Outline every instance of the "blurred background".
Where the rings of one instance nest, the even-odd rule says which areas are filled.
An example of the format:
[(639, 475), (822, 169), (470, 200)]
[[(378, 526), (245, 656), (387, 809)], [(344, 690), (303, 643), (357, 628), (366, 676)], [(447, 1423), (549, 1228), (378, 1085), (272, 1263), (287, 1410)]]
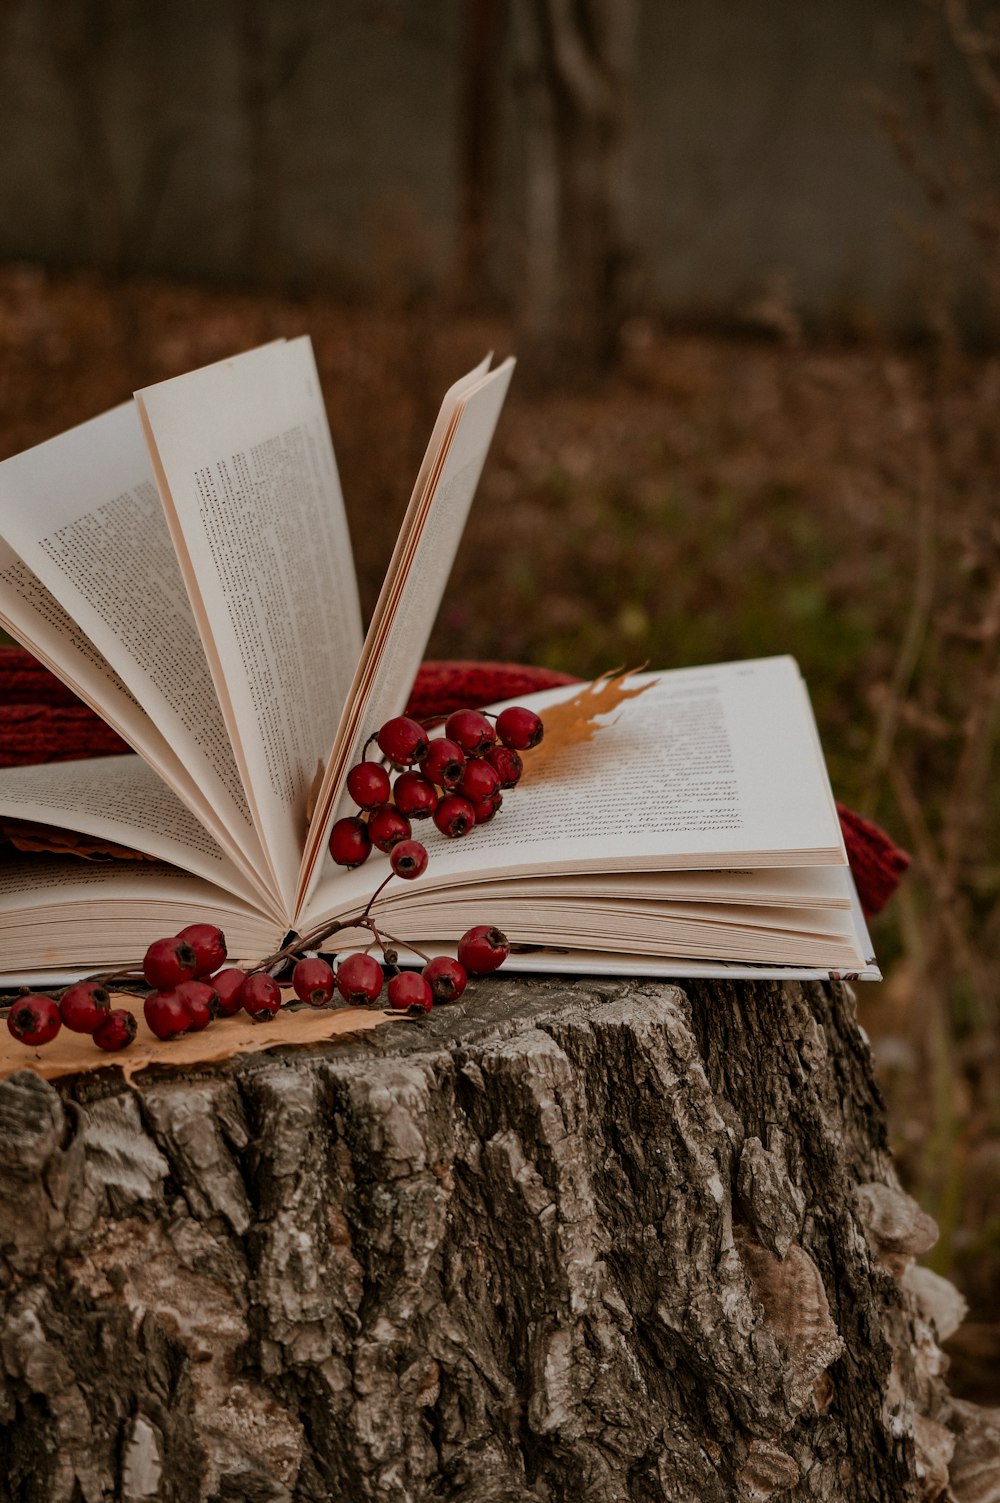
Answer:
[(941, 1224), (941, 1241), (926, 1260), (961, 1287), (972, 1313), (950, 1345), (953, 1389), (980, 1402), (1000, 1401), (1000, 793), (996, 776), (1000, 680), (1000, 4), (958, 0), (321, 0), (0, 0), (0, 458), (93, 415), (141, 386), (278, 335), (310, 332), (318, 354), (367, 607), (372, 606), (441, 393), (488, 349), (519, 354), (519, 367), (430, 650), (434, 656), (516, 659), (589, 674), (622, 664), (672, 665), (793, 652), (810, 683), (836, 796), (883, 824), (914, 856), (913, 870), (873, 932), (887, 983), (859, 989), (904, 1183)]

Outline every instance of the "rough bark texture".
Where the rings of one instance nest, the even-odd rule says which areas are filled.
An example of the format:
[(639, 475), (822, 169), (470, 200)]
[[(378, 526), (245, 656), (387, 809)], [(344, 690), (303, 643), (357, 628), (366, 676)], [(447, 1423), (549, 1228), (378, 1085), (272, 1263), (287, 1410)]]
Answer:
[(199, 1074), (147, 1076), (127, 1090), (113, 1071), (56, 1090), (25, 1071), (0, 1085), (0, 1499), (51, 1503), (222, 1500), (467, 1500), (472, 1503), (853, 1499), (997, 1498), (999, 1416), (948, 1399), (938, 1344), (962, 1317), (961, 1299), (913, 1261), (936, 1229), (896, 1185), (885, 1142), (883, 1112), (848, 990), (820, 985), (571, 983), (494, 980), (423, 1024), (400, 1024), (335, 1049), (256, 1056)]

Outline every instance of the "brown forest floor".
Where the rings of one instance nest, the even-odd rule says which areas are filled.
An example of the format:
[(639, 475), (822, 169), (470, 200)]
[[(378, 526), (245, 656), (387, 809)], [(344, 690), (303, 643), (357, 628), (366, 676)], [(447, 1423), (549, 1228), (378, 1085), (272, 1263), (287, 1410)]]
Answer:
[[(880, 821), (916, 855), (915, 869), (872, 932), (888, 981), (860, 991), (864, 1024), (873, 1038), (902, 1175), (943, 1228), (932, 1266), (954, 1278), (972, 1304), (971, 1320), (952, 1344), (955, 1388), (983, 1401), (1000, 1401), (1000, 951), (1000, 786), (993, 773), (1000, 727), (1000, 358), (874, 346), (839, 348), (666, 335), (638, 326), (622, 371), (584, 394), (532, 389), (524, 371), (516, 378), (431, 645), (431, 655), (529, 660), (586, 674), (629, 662), (668, 666), (779, 652), (795, 654), (810, 685), (837, 796)], [(441, 393), (489, 347), (505, 354), (514, 341), (505, 323), (417, 310), (263, 298), (150, 280), (110, 288), (91, 277), (0, 267), (0, 458), (126, 399), (132, 389), (278, 335), (313, 335), (351, 523), (364, 605), (372, 606)]]

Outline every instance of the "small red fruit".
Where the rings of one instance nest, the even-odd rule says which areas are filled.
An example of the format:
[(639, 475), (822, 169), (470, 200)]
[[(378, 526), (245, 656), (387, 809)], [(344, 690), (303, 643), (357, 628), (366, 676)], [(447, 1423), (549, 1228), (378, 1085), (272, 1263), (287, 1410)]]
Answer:
[(401, 841), (409, 839), (411, 835), (410, 821), (391, 804), (385, 804), (380, 806), (371, 813), (368, 824), (368, 831), (371, 842), (381, 851), (388, 852)]
[(53, 999), (44, 994), (29, 993), (16, 1000), (7, 1016), (7, 1027), (15, 1039), (30, 1047), (43, 1045), (54, 1039), (59, 1032), (62, 1025), (59, 1008)]
[(377, 744), (385, 756), (398, 765), (409, 766), (420, 761), (427, 755), (429, 744), (427, 733), (417, 721), (405, 716), (397, 716), (385, 723), (377, 733)]
[(438, 805), (433, 817), (436, 826), (442, 834), (451, 838), (457, 838), (465, 836), (475, 823), (475, 812), (473, 806), (466, 798), (452, 794), (443, 798)]
[(458, 744), (466, 756), (478, 755), (486, 752), (496, 741), (496, 734), (493, 724), (480, 712), (469, 709), (461, 709), (449, 716), (445, 725), (445, 735)]
[(422, 974), (410, 971), (396, 973), (389, 981), (387, 990), (389, 1003), (393, 1009), (400, 1011), (418, 1010), (426, 1014), (430, 1012), (434, 1000), (431, 985)]
[(196, 960), (196, 979), (209, 975), (223, 965), (227, 957), (227, 949), (224, 934), (217, 926), (205, 923), (194, 923), (179, 931), (177, 938), (185, 941), (194, 949)]
[(191, 1015), (184, 999), (175, 988), (155, 991), (145, 998), (143, 1007), (145, 1020), (152, 1033), (160, 1040), (167, 1041), (187, 1031), (191, 1020)]
[(397, 809), (405, 816), (411, 819), (427, 817), (433, 814), (438, 802), (438, 793), (433, 783), (421, 773), (414, 771), (406, 771), (397, 778), (393, 787), (393, 800)]
[(187, 941), (178, 937), (170, 937), (154, 941), (147, 950), (143, 962), (143, 974), (149, 985), (160, 990), (169, 990), (183, 981), (194, 979), (197, 963), (195, 951)]
[(499, 739), (504, 746), (520, 751), (533, 748), (542, 740), (544, 732), (543, 723), (536, 713), (522, 706), (512, 706), (502, 711), (497, 719), (496, 732)]
[(499, 775), (485, 758), (475, 757), (467, 762), (459, 788), (459, 793), (474, 805), (492, 797), (498, 790), (500, 785)]
[(336, 978), (337, 987), (344, 1000), (356, 1006), (375, 1001), (381, 992), (385, 977), (381, 967), (369, 954), (357, 953), (346, 957), (339, 965)]
[(349, 816), (336, 821), (331, 831), (329, 842), (329, 851), (334, 861), (348, 868), (360, 866), (369, 856), (371, 849), (371, 841), (366, 823), (356, 816)]
[(137, 1030), (136, 1019), (130, 1011), (124, 1008), (118, 1008), (113, 1010), (109, 1010), (93, 1034), (94, 1043), (103, 1050), (113, 1052), (126, 1048), (134, 1041)]
[(495, 816), (502, 804), (502, 795), (498, 790), (490, 797), (474, 805), (475, 822), (477, 825), (487, 823)]
[(419, 877), (428, 865), (428, 854), (424, 845), (417, 840), (409, 839), (400, 842), (393, 847), (390, 856), (390, 862), (396, 876), (409, 880)]
[(431, 742), (429, 752), (420, 764), (423, 775), (433, 784), (443, 788), (447, 791), (453, 791), (460, 782), (465, 763), (465, 753), (455, 741), (443, 736)]
[(256, 1022), (270, 1021), (281, 1007), (280, 988), (275, 980), (264, 972), (257, 972), (247, 977), (242, 987), (241, 996), (244, 1008)]
[(322, 1007), (331, 999), (335, 988), (335, 976), (330, 964), (318, 957), (304, 957), (296, 963), (292, 976), (292, 986), (298, 998), (316, 1007)]
[(523, 762), (517, 751), (502, 745), (491, 748), (486, 755), (486, 759), (498, 774), (501, 789), (509, 789), (515, 787), (523, 774)]
[(232, 1016), (242, 1009), (242, 988), (246, 978), (245, 972), (238, 968), (231, 967), (218, 972), (212, 979), (212, 985), (215, 989), (217, 1000), (217, 1011), (220, 1016)]
[(218, 1013), (218, 994), (213, 983), (196, 979), (189, 982), (181, 983), (175, 990), (181, 996), (188, 1010), (190, 1018), (187, 1031), (194, 1032), (200, 1031), (206, 1027)]
[(446, 956), (433, 958), (423, 969), (422, 974), (430, 985), (435, 1001), (440, 1002), (450, 1002), (456, 1000), (466, 988), (468, 977), (465, 967), (456, 959)]
[(63, 994), (59, 1003), (59, 1010), (62, 1023), (71, 1031), (92, 1035), (110, 1013), (110, 997), (106, 989), (97, 982), (80, 982), (69, 987)]
[(494, 926), (480, 925), (472, 928), (463, 935), (458, 946), (458, 959), (470, 974), (485, 975), (497, 970), (510, 954), (509, 942), (503, 932)]
[(376, 762), (362, 761), (351, 769), (347, 778), (347, 790), (361, 809), (372, 809), (389, 800), (391, 789), (391, 782), (387, 770)]

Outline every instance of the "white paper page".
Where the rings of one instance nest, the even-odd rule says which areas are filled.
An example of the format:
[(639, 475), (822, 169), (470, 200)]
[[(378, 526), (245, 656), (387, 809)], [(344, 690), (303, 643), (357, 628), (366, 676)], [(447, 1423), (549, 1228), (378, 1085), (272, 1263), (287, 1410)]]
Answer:
[[(220, 849), (200, 823), (139, 756), (123, 755), (0, 769), (0, 816), (37, 822), (102, 838), (158, 858), (217, 884), (254, 905), (261, 905), (261, 896)], [(279, 917), (271, 905), (264, 905), (275, 919)]]
[(459, 402), (447, 450), (419, 529), (406, 552), (408, 557), (380, 627), (365, 648), (365, 682), (355, 689), (328, 762), (300, 878), (298, 907), (303, 903), (321, 868), (319, 860), (346, 773), (358, 756), (368, 735), (401, 709), (413, 683), (432, 630), (514, 368), (510, 358), (471, 388)]
[[(253, 881), (253, 869), (181, 761), (129, 690), (51, 593), (7, 544), (0, 538), (0, 625), (6, 630), (110, 725), (179, 796), (224, 850)], [(258, 883), (262, 898), (267, 890)]]
[[(739, 871), (660, 871), (568, 873), (552, 877), (535, 874), (480, 879), (475, 882), (476, 895), (502, 897), (513, 888), (529, 885), (532, 892), (545, 896), (570, 898), (592, 896), (636, 903), (665, 901), (730, 903), (793, 907), (848, 908), (852, 905), (841, 867), (811, 868), (773, 868)], [(436, 882), (430, 868), (413, 888), (422, 895), (453, 892), (455, 883)], [(414, 824), (414, 837), (421, 838), (420, 825)], [(391, 900), (392, 889), (387, 889), (387, 900)]]
[(223, 711), (261, 837), (282, 894), (290, 901), (301, 857), (307, 795), (319, 757), (328, 753), (362, 645), (360, 612), (347, 524), (326, 416), (309, 340), (300, 339), (260, 350), (137, 392), (175, 541)]
[(83, 970), (138, 965), (151, 941), (197, 920), (222, 926), (233, 960), (263, 958), (281, 941), (282, 928), (208, 882), (159, 863), (89, 863), (76, 860), (34, 856), (0, 865), (0, 973), (8, 984), (15, 974), (30, 977), (44, 971)]
[[(428, 874), (437, 883), (565, 873), (743, 867), (846, 866), (846, 855), (825, 769), (817, 758), (811, 713), (794, 659), (782, 657), (634, 676), (633, 683), (650, 683), (646, 693), (624, 702), (591, 741), (568, 748), (548, 777), (533, 781), (530, 751), (524, 754), (526, 772), (493, 821), (451, 841), (426, 822), (417, 832), (430, 854)], [(327, 857), (321, 905), (312, 898), (296, 922), (312, 925), (325, 915), (349, 911), (378, 885), (388, 868), (374, 857), (354, 871), (338, 871)], [(527, 696), (520, 701), (544, 716), (545, 708), (580, 692), (580, 685)]]
[(351, 696), (361, 686), (367, 663), (379, 639), (390, 603), (394, 599), (405, 563), (411, 554), (419, 520), (428, 499), (428, 489), (436, 479), (452, 433), (453, 423), (461, 403), (489, 373), (490, 357), (486, 357), (481, 363), (449, 388), (443, 399), (426, 448), (372, 617), (351, 689)]
[(250, 861), (257, 865), (261, 854), (163, 515), (134, 406), (130, 402), (0, 465), (0, 534), (79, 626), (169, 742)]

